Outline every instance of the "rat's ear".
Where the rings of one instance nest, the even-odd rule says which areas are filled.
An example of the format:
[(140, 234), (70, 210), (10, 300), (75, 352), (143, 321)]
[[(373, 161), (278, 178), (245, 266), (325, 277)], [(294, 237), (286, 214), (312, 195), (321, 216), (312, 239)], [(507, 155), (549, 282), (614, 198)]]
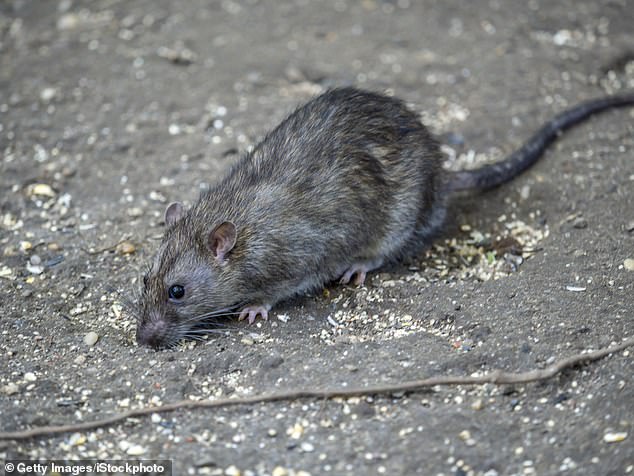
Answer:
[(208, 245), (213, 255), (220, 264), (226, 263), (226, 257), (233, 248), (236, 241), (237, 233), (235, 225), (230, 222), (223, 222), (210, 232), (208, 238)]
[(182, 217), (184, 213), (184, 209), (183, 205), (179, 202), (171, 202), (166, 209), (164, 219), (165, 222), (168, 227), (172, 225)]

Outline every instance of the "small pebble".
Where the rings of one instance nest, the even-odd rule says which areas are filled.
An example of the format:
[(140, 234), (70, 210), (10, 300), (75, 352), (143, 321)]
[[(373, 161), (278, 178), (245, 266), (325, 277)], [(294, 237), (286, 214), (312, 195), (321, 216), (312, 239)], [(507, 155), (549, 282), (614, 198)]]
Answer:
[(304, 432), (304, 427), (300, 424), (298, 423), (291, 427), (286, 431), (287, 435), (294, 439), (300, 439)]
[(86, 437), (83, 435), (79, 433), (74, 433), (69, 437), (68, 442), (68, 444), (72, 446), (76, 446), (83, 445), (86, 441)]
[(20, 251), (25, 252), (26, 252), (32, 249), (33, 247), (32, 243), (29, 241), (20, 241), (19, 245)]
[(40, 98), (43, 102), (47, 103), (54, 99), (57, 95), (57, 91), (56, 89), (51, 87), (48, 87), (43, 89), (40, 93)]
[(37, 255), (32, 255), (29, 260), (26, 267), (28, 272), (35, 275), (41, 275), (44, 271), (44, 267), (41, 263), (41, 258)]
[(609, 432), (605, 434), (604, 435), (603, 440), (607, 443), (611, 443), (620, 442), (626, 439), (628, 435), (627, 432)]
[(626, 226), (626, 231), (630, 232), (634, 232), (634, 220), (629, 222), (628, 222)]
[(241, 472), (236, 466), (232, 465), (228, 467), (225, 470), (224, 474), (227, 476), (241, 476)]
[(143, 455), (146, 451), (145, 448), (140, 445), (134, 444), (133, 443), (126, 451), (127, 454), (131, 456), (139, 456)]
[(300, 448), (302, 451), (307, 453), (315, 451), (314, 450), (314, 445), (308, 442), (302, 442), (300, 446)]
[(624, 266), (626, 270), (630, 271), (634, 271), (634, 260), (633, 258), (629, 258), (624, 260)]
[(83, 355), (79, 355), (74, 359), (74, 363), (78, 365), (81, 365), (85, 363), (86, 361), (86, 357)]
[(95, 345), (99, 338), (99, 336), (96, 332), (92, 331), (90, 332), (89, 332), (85, 335), (83, 340), (86, 345), (91, 346)]
[(179, 46), (175, 48), (171, 48), (163, 46), (159, 47), (157, 51), (158, 56), (167, 60), (175, 64), (186, 65), (192, 63), (196, 60), (197, 56), (194, 52), (187, 48), (179, 45)]
[(132, 242), (128, 241), (123, 241), (116, 246), (116, 251), (120, 254), (131, 254), (135, 252), (136, 251), (136, 247), (135, 246)]
[(13, 273), (12, 269), (6, 266), (2, 266), (4, 267), (0, 268), (0, 278), (14, 279), (13, 278)]
[(129, 216), (133, 218), (139, 217), (143, 215), (143, 209), (139, 207), (132, 207), (127, 210), (128, 217)]
[(18, 393), (19, 389), (18, 385), (14, 383), (9, 383), (0, 388), (0, 392), (6, 395), (12, 395)]
[(27, 382), (33, 382), (37, 380), (37, 379), (36, 375), (32, 372), (26, 372), (24, 375), (24, 380)]
[(57, 23), (57, 28), (60, 30), (69, 30), (73, 29), (77, 27), (79, 23), (79, 16), (73, 13), (63, 14), (58, 20)]
[(586, 287), (574, 286), (569, 285), (565, 287), (568, 291), (577, 292), (581, 292), (586, 291)]
[(56, 193), (49, 184), (38, 183), (36, 184), (31, 184), (27, 189), (27, 195), (32, 197), (35, 196), (42, 196), (52, 198), (56, 197)]
[(157, 202), (164, 203), (167, 201), (167, 198), (161, 193), (157, 191), (151, 191), (149, 195), (150, 200)]

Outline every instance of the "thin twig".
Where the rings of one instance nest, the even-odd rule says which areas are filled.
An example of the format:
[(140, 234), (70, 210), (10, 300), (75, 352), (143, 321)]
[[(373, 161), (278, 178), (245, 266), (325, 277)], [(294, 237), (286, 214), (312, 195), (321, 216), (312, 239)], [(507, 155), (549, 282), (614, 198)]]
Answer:
[(546, 380), (569, 368), (598, 360), (608, 355), (634, 345), (634, 337), (630, 337), (619, 344), (595, 351), (573, 355), (542, 369), (538, 369), (525, 372), (513, 373), (496, 370), (481, 376), (441, 376), (401, 383), (352, 388), (316, 389), (277, 392), (266, 395), (258, 395), (236, 398), (225, 398), (213, 400), (183, 400), (159, 406), (135, 409), (98, 420), (65, 425), (36, 427), (28, 430), (0, 433), (0, 440), (23, 440), (42, 436), (90, 430), (115, 424), (130, 418), (150, 415), (156, 413), (167, 413), (182, 409), (213, 408), (303, 399), (329, 399), (413, 391), (425, 388), (443, 385), (481, 385), (489, 383), (498, 385), (527, 383)]

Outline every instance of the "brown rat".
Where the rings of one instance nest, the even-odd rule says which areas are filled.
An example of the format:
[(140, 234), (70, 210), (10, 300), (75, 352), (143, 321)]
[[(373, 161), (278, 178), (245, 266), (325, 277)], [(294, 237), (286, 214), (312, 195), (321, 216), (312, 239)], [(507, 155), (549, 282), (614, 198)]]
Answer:
[(193, 334), (209, 317), (240, 307), (240, 317), (253, 322), (258, 314), (265, 320), (273, 304), (296, 294), (318, 288), (335, 279), (363, 284), (367, 272), (414, 254), (429, 244), (443, 224), (450, 191), (490, 188), (506, 182), (533, 164), (560, 132), (595, 113), (608, 108), (634, 104), (634, 95), (609, 97), (581, 104), (555, 117), (507, 160), (475, 170), (452, 173), (443, 170), (440, 148), (416, 115), (397, 99), (351, 88), (329, 90), (296, 110), (238, 162), (221, 181), (204, 193), (188, 211), (179, 202), (169, 205), (165, 214), (166, 232), (149, 272), (145, 275), (137, 331), (137, 342), (155, 347), (168, 347)]

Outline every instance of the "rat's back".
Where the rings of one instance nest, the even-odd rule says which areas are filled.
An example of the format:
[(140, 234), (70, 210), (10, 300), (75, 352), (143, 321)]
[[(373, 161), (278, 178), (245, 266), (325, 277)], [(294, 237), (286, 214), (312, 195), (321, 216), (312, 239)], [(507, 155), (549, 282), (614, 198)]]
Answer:
[(442, 221), (442, 206), (436, 207), (440, 156), (438, 147), (416, 116), (398, 100), (350, 88), (330, 90), (296, 110), (233, 167), (225, 179), (208, 193), (205, 207), (213, 209), (212, 216), (235, 222), (240, 240), (240, 228), (244, 229), (246, 241), (244, 262), (249, 268), (281, 293), (318, 286), (347, 273), (364, 273), (389, 261), (396, 260), (424, 244), (425, 239)]

